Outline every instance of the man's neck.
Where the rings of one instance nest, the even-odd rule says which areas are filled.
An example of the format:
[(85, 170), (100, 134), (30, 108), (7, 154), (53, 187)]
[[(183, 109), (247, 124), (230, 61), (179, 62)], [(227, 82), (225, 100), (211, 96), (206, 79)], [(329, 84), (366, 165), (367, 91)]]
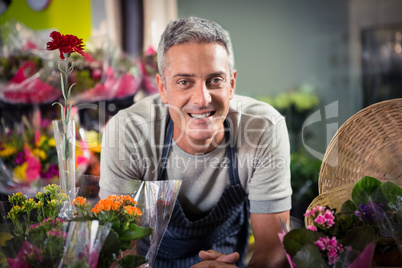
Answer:
[(179, 140), (173, 134), (173, 139), (174, 139), (176, 143), (181, 149), (189, 154), (195, 155), (199, 155), (208, 153), (215, 149), (216, 147), (224, 141), (224, 132), (218, 132), (218, 133), (209, 139), (201, 140), (196, 140), (192, 139), (186, 135), (182, 136)]

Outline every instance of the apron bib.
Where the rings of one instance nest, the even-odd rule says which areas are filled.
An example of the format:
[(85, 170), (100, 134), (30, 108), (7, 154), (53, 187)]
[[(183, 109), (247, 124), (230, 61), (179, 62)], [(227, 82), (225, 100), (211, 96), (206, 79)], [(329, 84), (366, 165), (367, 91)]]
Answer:
[[(178, 200), (176, 201), (169, 224), (160, 245), (156, 259), (153, 268), (187, 268), (203, 260), (198, 257), (199, 250), (204, 250), (213, 249), (219, 252), (227, 254), (237, 251), (241, 256), (236, 266), (244, 267), (244, 258), (247, 251), (249, 232), (249, 205), (248, 200), (239, 180), (235, 150), (234, 145), (232, 143), (226, 148), (226, 152), (229, 162), (229, 175), (230, 185), (225, 189), (218, 202), (208, 215), (195, 221), (190, 221), (186, 216)], [(168, 115), (168, 124), (165, 136), (164, 147), (162, 155), (162, 163), (158, 180), (165, 180), (166, 167), (173, 136), (173, 122)], [(226, 141), (231, 141), (231, 130), (226, 120), (224, 121), (225, 131), (225, 137)]]

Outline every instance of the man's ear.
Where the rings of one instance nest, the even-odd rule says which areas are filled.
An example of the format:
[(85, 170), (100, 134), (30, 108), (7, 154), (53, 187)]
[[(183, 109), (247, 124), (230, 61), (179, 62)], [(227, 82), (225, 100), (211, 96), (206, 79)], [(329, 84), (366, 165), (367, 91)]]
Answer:
[(167, 104), (168, 102), (167, 98), (166, 91), (163, 81), (163, 80), (160, 74), (158, 74), (160, 73), (156, 74), (156, 80), (160, 95), (163, 102), (163, 103)]
[(238, 71), (234, 70), (231, 78), (230, 85), (230, 99), (232, 99), (234, 95), (235, 91), (236, 80), (237, 76), (237, 72)]

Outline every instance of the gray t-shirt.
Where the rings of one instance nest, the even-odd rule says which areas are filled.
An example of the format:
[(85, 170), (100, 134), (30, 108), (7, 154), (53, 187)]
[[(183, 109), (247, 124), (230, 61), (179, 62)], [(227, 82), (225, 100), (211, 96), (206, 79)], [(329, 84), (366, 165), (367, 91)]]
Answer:
[[(231, 102), (227, 120), (232, 128), (233, 138), (238, 164), (238, 171), (242, 186), (248, 195), (251, 213), (271, 213), (287, 211), (291, 209), (290, 162), (290, 152), (288, 135), (284, 118), (273, 108), (269, 105), (244, 96), (235, 95)], [(137, 187), (137, 180), (157, 180), (160, 169), (167, 119), (167, 106), (162, 103), (159, 95), (154, 95), (143, 99), (126, 109), (120, 111), (107, 123), (103, 135), (101, 155), (101, 162), (100, 197), (104, 198), (111, 194), (132, 193)], [(192, 155), (185, 152), (173, 142), (168, 159), (166, 173), (168, 179), (182, 180), (182, 186), (178, 198), (184, 210), (188, 216), (197, 218), (206, 214), (215, 206), (225, 188), (230, 184), (229, 179), (228, 160), (225, 153), (227, 140), (214, 150), (204, 155)]]

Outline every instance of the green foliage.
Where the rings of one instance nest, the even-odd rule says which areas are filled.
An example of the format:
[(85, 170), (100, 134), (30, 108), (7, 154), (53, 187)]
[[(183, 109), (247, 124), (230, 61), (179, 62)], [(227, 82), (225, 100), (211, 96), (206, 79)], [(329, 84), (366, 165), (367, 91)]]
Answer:
[(355, 183), (351, 194), (354, 204), (358, 207), (362, 204), (368, 204), (373, 193), (382, 183), (378, 180), (372, 177), (365, 176)]
[(302, 229), (294, 229), (290, 231), (285, 235), (283, 242), (286, 252), (292, 257), (296, 255), (298, 251), (300, 251), (302, 247), (308, 244), (311, 244), (316, 241), (319, 237), (323, 235), (318, 232), (310, 231), (312, 230)]
[(323, 258), (321, 253), (315, 245), (311, 244), (306, 244), (297, 252), (293, 258), (294, 263), (299, 267), (310, 267), (325, 268), (329, 267)]
[(318, 178), (320, 167), (322, 162), (319, 160), (310, 158), (306, 154), (300, 153), (291, 153), (291, 162), (290, 166), (291, 176), (291, 184), (293, 192), (292, 197), (292, 207), (293, 205), (292, 215), (298, 218), (302, 219), (304, 213), (308, 206), (312, 201), (318, 194)]

